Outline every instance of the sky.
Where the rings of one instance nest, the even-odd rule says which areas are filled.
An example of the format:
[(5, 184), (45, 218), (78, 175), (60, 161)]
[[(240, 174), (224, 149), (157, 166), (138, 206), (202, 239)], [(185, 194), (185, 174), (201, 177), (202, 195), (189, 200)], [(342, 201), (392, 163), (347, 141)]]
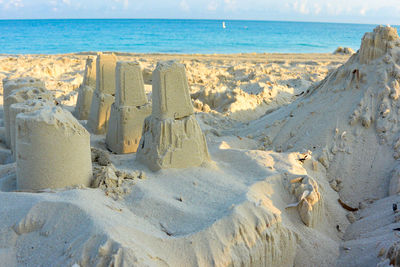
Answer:
[(36, 0), (0, 0), (0, 19), (32, 19), (65, 18), (171, 18), (194, 19), (220, 19), (225, 20), (234, 19), (257, 20), (304, 21), (333, 22), (383, 24), (400, 25), (400, 0), (167, 0)]

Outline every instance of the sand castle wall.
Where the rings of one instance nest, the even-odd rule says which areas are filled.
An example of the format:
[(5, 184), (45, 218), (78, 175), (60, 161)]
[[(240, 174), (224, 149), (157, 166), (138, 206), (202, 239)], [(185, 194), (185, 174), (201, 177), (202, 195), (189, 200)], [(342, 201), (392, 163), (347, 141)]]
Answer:
[(115, 79), (116, 57), (114, 54), (98, 54), (96, 61), (96, 89), (93, 95), (88, 121), (88, 129), (95, 134), (102, 134), (106, 133), (108, 124), (109, 117), (111, 112), (111, 105), (113, 104), (115, 97)]
[(15, 90), (16, 90), (27, 87), (45, 89), (45, 85), (43, 81), (39, 79), (30, 77), (21, 77), (23, 78), (9, 79), (3, 79), (3, 103), (4, 113), (5, 137), (5, 142), (8, 148), (9, 147), (11, 146), (10, 132), (9, 121), (9, 106), (6, 102), (7, 97)]
[(75, 117), (80, 120), (87, 120), (89, 116), (91, 104), (92, 103), (93, 93), (96, 87), (96, 62), (93, 58), (87, 57), (84, 76), (84, 78), (79, 90), (77, 102), (74, 113)]
[(194, 115), (188, 88), (185, 67), (181, 64), (171, 61), (159, 62), (153, 74), (153, 94), (152, 92), (153, 106), (152, 115), (146, 118), (142, 136), (137, 153), (137, 159), (147, 165), (151, 170), (158, 170), (164, 168), (182, 168), (194, 166), (198, 166), (209, 159), (208, 148), (203, 134)]
[(54, 106), (54, 102), (43, 99), (39, 100), (40, 99), (30, 99), (28, 100), (23, 102), (12, 104), (9, 109), (10, 129), (11, 145), (11, 149), (14, 160), (16, 159), (16, 148), (16, 118), (18, 114), (22, 113), (26, 113), (38, 110), (44, 107), (49, 106)]
[(17, 117), (16, 122), (17, 136), (16, 140), (17, 154), (17, 188), (20, 190), (35, 190), (47, 188), (59, 188), (67, 186), (82, 185), (89, 186), (92, 178), (92, 168), (90, 146), (90, 135), (82, 125), (74, 118), (70, 112), (66, 111), (59, 107), (46, 107), (30, 113), (20, 113)]
[(151, 105), (148, 103), (144, 88), (144, 83), (141, 68), (139, 64), (135, 62), (118, 62), (116, 68), (116, 93), (115, 102), (112, 106), (106, 140), (107, 147), (112, 151), (116, 153), (131, 153), (136, 152), (141, 138), (144, 121), (144, 119), (151, 114)]

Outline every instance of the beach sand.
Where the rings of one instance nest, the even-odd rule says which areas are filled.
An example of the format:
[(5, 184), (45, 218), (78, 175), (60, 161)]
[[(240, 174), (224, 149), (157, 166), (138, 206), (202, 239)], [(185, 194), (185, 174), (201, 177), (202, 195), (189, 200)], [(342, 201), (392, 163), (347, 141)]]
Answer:
[[(366, 128), (367, 119), (350, 124), (349, 117), (359, 106), (361, 116), (379, 104), (370, 99), (372, 85), (379, 83), (375, 65), (363, 67), (348, 55), (318, 54), (257, 54), (205, 55), (139, 54), (117, 53), (118, 60), (133, 60), (141, 63), (147, 96), (151, 99), (151, 74), (158, 61), (174, 59), (185, 65), (196, 118), (206, 138), (211, 160), (198, 167), (182, 169), (165, 169), (154, 172), (135, 160), (136, 154), (115, 155), (106, 149), (105, 135), (91, 135), (92, 158), (99, 188), (76, 187), (36, 192), (16, 192), (15, 164), (7, 161), (9, 151), (2, 144), (0, 174), (0, 262), (10, 266), (264, 266), (373, 266), (386, 259), (388, 249), (397, 238), (392, 230), (394, 217), (391, 204), (399, 200), (397, 195), (386, 198), (392, 171), (396, 164), (392, 142), (397, 141), (397, 127), (386, 129), (386, 143), (379, 140), (379, 130), (373, 125), (378, 119), (374, 117)], [(42, 79), (65, 109), (73, 111), (77, 99), (78, 87), (82, 82), (86, 58), (96, 53), (82, 53), (63, 55), (0, 55), (0, 79), (28, 76)], [(354, 83), (352, 71), (359, 68), (362, 78)], [(394, 56), (391, 65), (398, 68), (398, 58)], [(380, 67), (378, 73), (385, 73), (389, 67)]]

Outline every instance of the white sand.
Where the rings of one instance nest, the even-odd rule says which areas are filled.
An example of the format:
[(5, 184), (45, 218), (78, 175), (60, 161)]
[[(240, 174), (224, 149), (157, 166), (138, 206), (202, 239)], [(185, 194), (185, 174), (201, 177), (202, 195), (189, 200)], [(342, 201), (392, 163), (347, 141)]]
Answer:
[[(388, 197), (390, 180), (394, 186), (391, 193), (397, 193), (399, 175), (395, 171), (400, 153), (399, 129), (400, 107), (397, 102), (400, 94), (400, 41), (395, 33), (387, 28), (380, 28), (366, 36), (360, 54), (352, 55), (304, 54), (204, 55), (148, 55), (118, 54), (118, 60), (136, 60), (142, 63), (147, 98), (151, 100), (151, 77), (147, 74), (154, 69), (157, 61), (175, 58), (185, 64), (197, 120), (206, 138), (211, 160), (200, 166), (183, 169), (169, 169), (153, 172), (137, 161), (135, 154), (117, 155), (106, 152), (105, 135), (91, 135), (92, 155), (97, 188), (68, 188), (60, 190), (43, 190), (39, 193), (16, 192), (15, 164), (0, 164), (0, 260), (10, 266), (36, 266), (40, 265), (121, 266), (335, 266), (385, 266), (393, 259), (390, 249), (398, 237), (393, 229), (399, 227), (400, 222), (391, 205), (400, 200), (398, 194)], [(61, 56), (32, 56), (0, 57), (0, 75), (17, 77), (29, 75), (43, 79), (48, 90), (57, 90), (59, 102), (72, 111), (85, 65), (85, 55), (65, 55)], [(352, 212), (345, 209), (344, 205), (359, 210)], [(0, 155), (7, 155), (7, 150), (2, 149)]]

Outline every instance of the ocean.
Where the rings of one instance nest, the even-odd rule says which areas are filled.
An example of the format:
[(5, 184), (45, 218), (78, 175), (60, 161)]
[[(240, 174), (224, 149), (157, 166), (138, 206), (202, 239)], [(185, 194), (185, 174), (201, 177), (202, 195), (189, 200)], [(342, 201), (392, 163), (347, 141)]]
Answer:
[(51, 54), (94, 51), (112, 51), (146, 53), (254, 53), (271, 53), (275, 52), (286, 53), (319, 53), (332, 52), (339, 46), (350, 47), (355, 50), (359, 48), (363, 34), (372, 30), (377, 25), (329, 23), (258, 21), (225, 20), (225, 29), (222, 20), (186, 20), (164, 19), (59, 19), (55, 20), (0, 20), (0, 54)]

